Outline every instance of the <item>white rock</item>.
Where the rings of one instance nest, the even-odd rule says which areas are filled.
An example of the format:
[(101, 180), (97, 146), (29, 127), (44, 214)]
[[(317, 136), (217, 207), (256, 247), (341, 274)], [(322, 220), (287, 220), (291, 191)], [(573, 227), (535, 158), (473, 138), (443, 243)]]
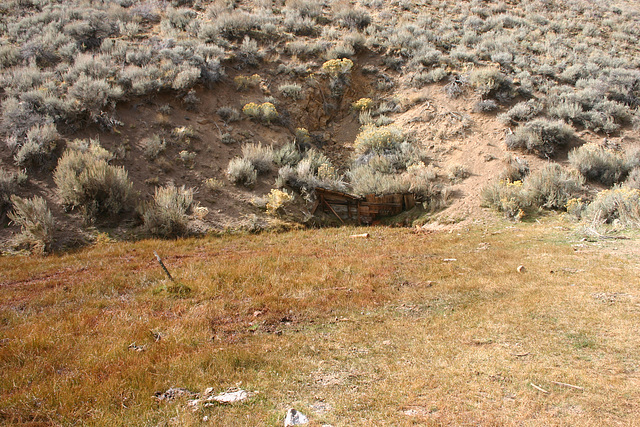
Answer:
[(213, 400), (217, 402), (227, 404), (231, 404), (241, 402), (245, 400), (250, 397), (248, 392), (242, 389), (232, 392), (228, 392), (219, 394), (219, 395), (208, 398), (207, 400)]
[(287, 414), (284, 423), (284, 427), (287, 427), (307, 424), (309, 421), (307, 417), (303, 414), (292, 408), (287, 411)]

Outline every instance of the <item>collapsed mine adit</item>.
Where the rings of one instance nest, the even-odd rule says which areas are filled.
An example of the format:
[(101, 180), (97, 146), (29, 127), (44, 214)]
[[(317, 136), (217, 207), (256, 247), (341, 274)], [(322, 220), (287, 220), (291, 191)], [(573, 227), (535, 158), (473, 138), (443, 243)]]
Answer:
[(312, 215), (319, 209), (324, 212), (335, 216), (343, 223), (347, 220), (357, 220), (359, 224), (370, 224), (378, 218), (386, 216), (393, 216), (415, 207), (415, 199), (413, 194), (407, 193), (399, 193), (380, 196), (371, 194), (360, 197), (338, 191), (321, 188), (315, 188), (317, 199), (312, 210)]

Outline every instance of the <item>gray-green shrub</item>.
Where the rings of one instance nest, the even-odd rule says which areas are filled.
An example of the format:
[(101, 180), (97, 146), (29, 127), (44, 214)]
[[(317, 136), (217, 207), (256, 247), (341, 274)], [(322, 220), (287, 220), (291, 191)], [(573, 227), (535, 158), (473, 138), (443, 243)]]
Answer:
[(254, 166), (248, 159), (236, 157), (229, 162), (226, 173), (230, 181), (236, 184), (240, 184), (249, 187), (255, 184), (257, 179), (257, 172)]
[(597, 181), (607, 185), (612, 185), (625, 179), (631, 168), (627, 158), (624, 153), (614, 151), (605, 147), (592, 144), (585, 144), (570, 151), (568, 155), (568, 159), (571, 165), (585, 177), (590, 180)]
[(51, 248), (55, 226), (54, 218), (45, 200), (39, 196), (34, 196), (29, 199), (14, 195), (10, 197), (13, 207), (13, 211), (8, 214), (9, 218), (17, 225), (21, 227), (21, 233), (17, 238), (18, 245), (25, 245), (42, 254), (49, 252)]
[(184, 186), (178, 187), (171, 185), (161, 187), (156, 187), (153, 200), (142, 207), (143, 230), (154, 235), (165, 237), (170, 237), (183, 236), (189, 233), (189, 213), (193, 204), (193, 189)]
[(553, 121), (546, 119), (539, 118), (518, 127), (515, 132), (507, 137), (506, 142), (508, 148), (513, 149), (523, 149), (536, 154), (541, 157), (550, 157), (554, 155), (558, 147), (565, 146), (575, 135), (573, 128), (562, 121)]
[(108, 162), (112, 156), (95, 141), (76, 141), (63, 153), (54, 172), (54, 179), (64, 206), (68, 209), (79, 208), (87, 220), (92, 220), (103, 214), (117, 214), (128, 208), (130, 204), (133, 186), (124, 167), (110, 165)]

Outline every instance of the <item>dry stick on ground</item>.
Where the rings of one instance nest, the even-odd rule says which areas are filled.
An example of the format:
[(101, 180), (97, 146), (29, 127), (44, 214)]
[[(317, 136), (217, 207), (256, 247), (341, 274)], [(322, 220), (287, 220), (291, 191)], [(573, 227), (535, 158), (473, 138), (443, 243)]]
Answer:
[(537, 390), (542, 392), (546, 394), (549, 394), (549, 391), (547, 391), (538, 386), (531, 382), (530, 385)]
[(561, 386), (572, 388), (574, 389), (583, 391), (585, 389), (582, 387), (566, 383), (551, 381), (551, 383)]
[(159, 256), (155, 250), (154, 252), (153, 252), (158, 262), (168, 277), (172, 282), (176, 282), (175, 281)]

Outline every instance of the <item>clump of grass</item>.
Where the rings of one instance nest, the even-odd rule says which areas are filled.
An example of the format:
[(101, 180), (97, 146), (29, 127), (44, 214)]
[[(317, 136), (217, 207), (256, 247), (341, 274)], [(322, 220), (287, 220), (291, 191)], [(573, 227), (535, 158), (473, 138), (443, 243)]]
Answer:
[(171, 135), (175, 138), (180, 142), (188, 142), (189, 140), (197, 137), (195, 130), (190, 126), (179, 126), (181, 127), (176, 127), (172, 129)]
[(562, 121), (553, 121), (546, 119), (539, 118), (518, 127), (515, 132), (507, 137), (506, 143), (509, 149), (521, 149), (535, 153), (541, 157), (549, 157), (553, 156), (558, 148), (566, 145), (575, 135), (573, 128)]
[(220, 179), (214, 178), (208, 178), (204, 181), (204, 186), (210, 191), (212, 192), (216, 192), (223, 188), (224, 184)]
[(116, 215), (130, 205), (133, 184), (129, 180), (127, 171), (122, 167), (113, 166), (108, 163), (112, 156), (109, 152), (101, 147), (97, 141), (77, 141), (71, 144), (61, 157), (54, 172), (54, 180), (63, 203), (68, 209), (79, 208), (87, 220), (95, 219), (98, 215), (107, 214)]
[(21, 233), (17, 238), (18, 245), (24, 245), (41, 254), (49, 252), (51, 248), (55, 226), (54, 218), (44, 198), (38, 196), (34, 196), (29, 199), (14, 195), (10, 197), (14, 210), (7, 215), (13, 222), (21, 227)]
[(614, 151), (605, 147), (594, 144), (585, 144), (570, 151), (568, 157), (570, 164), (583, 175), (586, 179), (597, 181), (607, 185), (612, 185), (625, 179), (631, 169), (630, 163), (624, 153)]
[(183, 236), (189, 234), (189, 213), (193, 204), (193, 189), (183, 186), (179, 188), (172, 185), (156, 188), (153, 200), (142, 207), (143, 230), (153, 235), (165, 237), (170, 237)]

